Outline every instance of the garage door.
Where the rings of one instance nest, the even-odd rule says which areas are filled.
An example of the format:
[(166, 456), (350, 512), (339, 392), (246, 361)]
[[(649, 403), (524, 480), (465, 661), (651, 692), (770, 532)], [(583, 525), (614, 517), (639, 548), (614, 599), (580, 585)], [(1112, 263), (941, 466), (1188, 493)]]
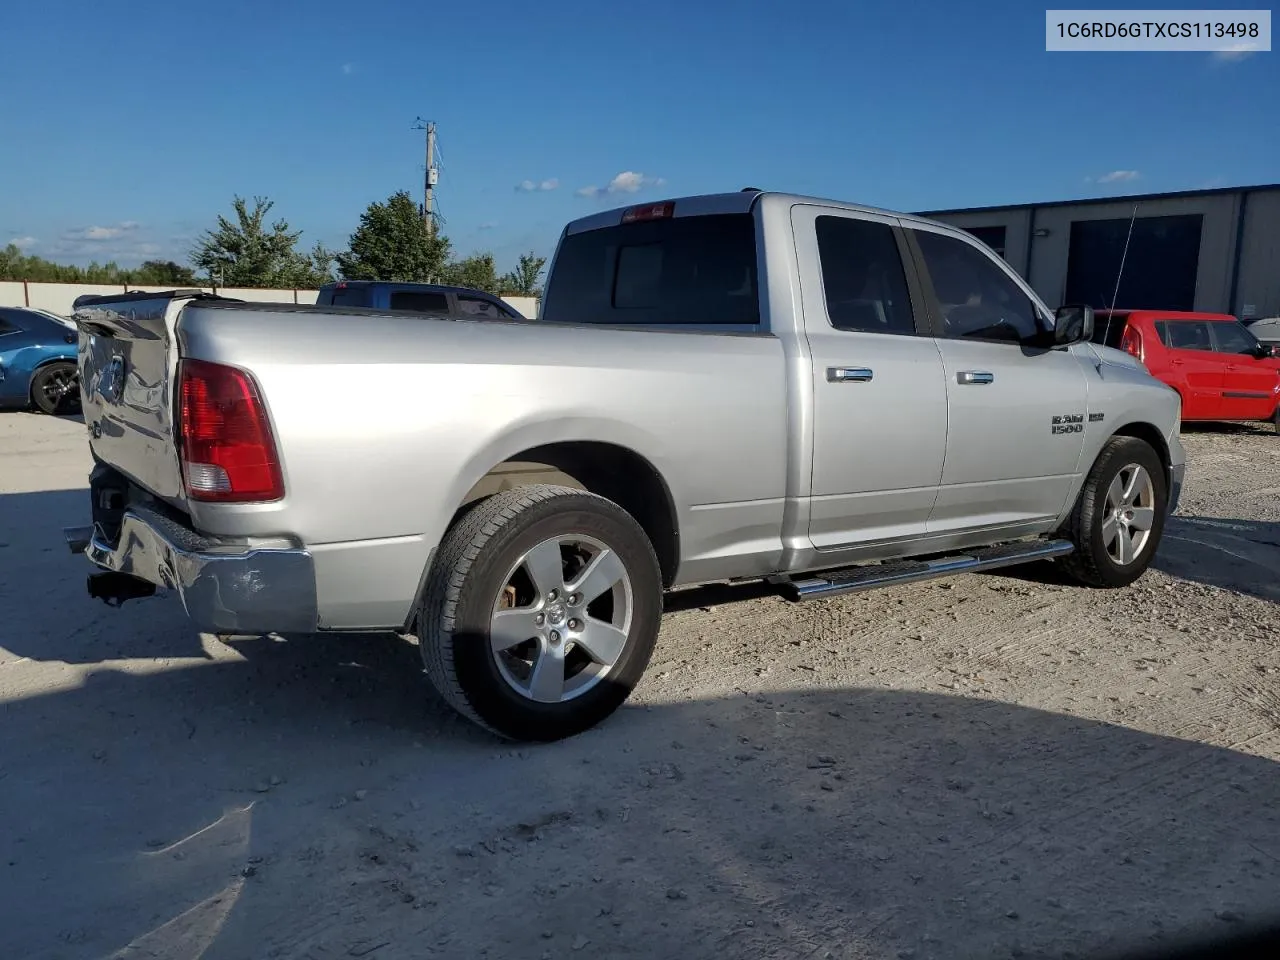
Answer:
[(1124, 248), (1130, 227), (1130, 218), (1076, 221), (1071, 224), (1067, 285), (1065, 302), (1075, 304), (1086, 303), (1096, 307), (1111, 306), (1122, 261), (1124, 265), (1116, 304), (1119, 308), (1194, 311), (1196, 277), (1201, 239), (1202, 215), (1142, 217), (1135, 219), (1127, 253)]

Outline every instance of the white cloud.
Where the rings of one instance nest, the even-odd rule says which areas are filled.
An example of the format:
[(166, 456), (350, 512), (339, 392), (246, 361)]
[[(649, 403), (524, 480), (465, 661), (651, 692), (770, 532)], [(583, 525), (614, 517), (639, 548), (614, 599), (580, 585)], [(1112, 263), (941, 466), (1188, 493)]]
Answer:
[(1238, 62), (1258, 52), (1258, 44), (1245, 41), (1232, 45), (1229, 49), (1214, 51), (1211, 55), (1214, 61), (1222, 63)]
[(355, 69), (355, 63), (342, 63), (341, 70), (344, 75), (351, 75)]
[(494, 221), (490, 221), (479, 224), (478, 229), (481, 231), (487, 231), (493, 229), (498, 226), (498, 223)]
[(516, 186), (516, 190), (522, 192), (544, 192), (556, 190), (560, 186), (558, 178), (550, 178), (539, 181), (535, 181), (528, 179), (524, 180)]
[(662, 177), (649, 177), (642, 173), (630, 171), (623, 171), (615, 176), (606, 187), (602, 188), (594, 186), (583, 187), (576, 191), (578, 196), (587, 197), (600, 197), (613, 194), (628, 193), (634, 193), (651, 186), (663, 186), (667, 181)]
[(103, 226), (95, 225), (66, 231), (63, 235), (63, 240), (74, 241), (103, 241), (115, 239), (137, 230), (141, 225), (135, 221), (123, 221), (114, 226)]
[(1102, 175), (1097, 178), (1099, 183), (1107, 183), (1132, 181), (1138, 179), (1141, 174), (1135, 170), (1115, 170)]
[(39, 242), (37, 238), (30, 236), (18, 236), (10, 239), (9, 243), (22, 249), (26, 249), (38, 245)]

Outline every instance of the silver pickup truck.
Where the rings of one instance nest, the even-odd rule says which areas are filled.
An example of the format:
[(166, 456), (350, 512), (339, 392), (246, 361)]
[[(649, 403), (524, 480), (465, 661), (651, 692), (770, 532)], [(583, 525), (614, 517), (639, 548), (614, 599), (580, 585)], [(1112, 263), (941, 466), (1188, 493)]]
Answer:
[(88, 579), (90, 593), (114, 604), (164, 588), (176, 592), (198, 629), (223, 635), (387, 630), (417, 637), (429, 680), (460, 713), (510, 739), (551, 740), (584, 731), (623, 703), (651, 659), (667, 590), (716, 581), (765, 580), (795, 601), (1052, 557), (1076, 580), (1095, 587), (1127, 586), (1148, 568), (1184, 478), (1178, 397), (1125, 353), (1091, 344), (1092, 310), (1070, 306), (1053, 311), (991, 250), (952, 226), (850, 204), (749, 190), (660, 202), (595, 214), (570, 223), (559, 238), (539, 321), (443, 321), (364, 311), (357, 322), (342, 308), (227, 302), (190, 292), (81, 300), (76, 310), (84, 413), (92, 450), (92, 528), (66, 530), (67, 543), (101, 569)]

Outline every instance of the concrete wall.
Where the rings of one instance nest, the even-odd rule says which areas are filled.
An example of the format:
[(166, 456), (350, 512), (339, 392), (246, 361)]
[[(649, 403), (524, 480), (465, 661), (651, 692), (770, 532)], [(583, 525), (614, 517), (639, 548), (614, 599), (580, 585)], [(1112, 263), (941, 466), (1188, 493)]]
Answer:
[[(1143, 200), (1139, 197), (1138, 218), (1199, 213), (1203, 219), (1194, 304), (1196, 310), (1270, 316), (1280, 314), (1280, 189), (1251, 192), (1245, 208), (1236, 298), (1232, 301), (1232, 286), (1243, 191), (1236, 191)], [(1129, 218), (1133, 212), (1133, 200), (935, 213), (930, 217), (962, 227), (1004, 226), (1006, 230), (1006, 260), (1028, 280), (1051, 308), (1062, 303), (1066, 291), (1071, 225), (1074, 221)], [(1033, 232), (1048, 232), (1043, 236), (1032, 236)]]
[[(85, 295), (107, 295), (123, 293), (129, 290), (152, 292), (160, 292), (173, 288), (165, 287), (49, 283), (26, 283), (19, 281), (0, 281), (0, 306), (30, 306), (69, 316), (76, 298)], [(318, 294), (316, 290), (223, 288), (218, 292), (226, 296), (253, 302), (315, 304)], [(527, 318), (536, 318), (539, 306), (539, 298), (514, 296), (501, 298)]]
[(523, 316), (529, 319), (538, 319), (539, 298), (534, 297), (506, 296), (501, 298), (516, 310)]
[(1237, 315), (1280, 316), (1280, 190), (1250, 194), (1245, 204), (1243, 239), (1236, 303), (1232, 305)]

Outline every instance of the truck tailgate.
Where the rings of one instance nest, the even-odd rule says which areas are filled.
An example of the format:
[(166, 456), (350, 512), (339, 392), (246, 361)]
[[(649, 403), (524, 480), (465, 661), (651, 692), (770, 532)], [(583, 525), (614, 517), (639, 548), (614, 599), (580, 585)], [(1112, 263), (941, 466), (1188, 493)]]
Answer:
[(94, 458), (112, 466), (155, 495), (178, 506), (184, 502), (184, 486), (175, 435), (176, 406), (173, 394), (178, 356), (175, 332), (177, 318), (184, 305), (199, 294), (180, 291), (176, 292), (82, 298), (76, 301), (73, 317), (81, 332), (78, 351), (84, 417)]

